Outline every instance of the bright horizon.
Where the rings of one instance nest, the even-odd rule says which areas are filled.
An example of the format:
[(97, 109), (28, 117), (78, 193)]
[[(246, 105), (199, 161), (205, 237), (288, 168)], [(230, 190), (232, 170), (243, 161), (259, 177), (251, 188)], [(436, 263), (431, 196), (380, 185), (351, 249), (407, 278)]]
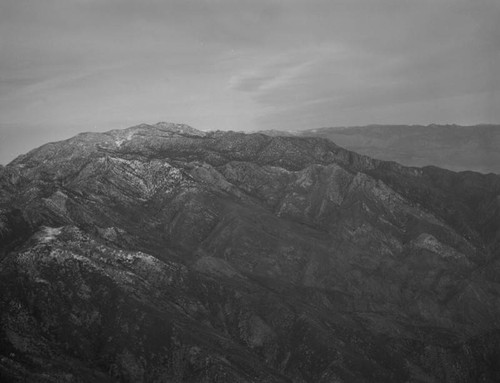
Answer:
[(447, 124), (469, 125), (500, 122), (500, 2), (493, 0), (424, 0), (260, 1), (208, 0), (204, 1), (62, 0), (5, 0), (0, 3), (0, 163), (5, 164), (18, 155), (47, 142), (65, 139), (83, 131), (101, 131), (163, 121), (184, 123), (201, 130), (297, 130), (336, 126), (357, 126), (375, 124), (406, 124), (410, 125)]

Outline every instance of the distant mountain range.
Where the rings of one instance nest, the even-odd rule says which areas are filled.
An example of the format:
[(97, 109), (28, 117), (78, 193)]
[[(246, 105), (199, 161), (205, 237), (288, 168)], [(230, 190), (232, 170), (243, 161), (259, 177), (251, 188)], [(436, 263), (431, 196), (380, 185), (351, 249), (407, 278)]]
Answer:
[[(343, 147), (374, 158), (396, 162), (409, 166), (425, 166), (432, 165), (456, 171), (472, 170), (484, 173), (493, 173), (500, 174), (500, 125), (481, 125), (469, 126), (447, 125), (430, 125), (426, 126), (414, 125), (371, 125), (358, 127), (324, 128), (301, 131), (297, 135), (319, 137), (326, 138)], [(269, 133), (276, 136), (276, 131)]]
[[(435, 167), (411, 168), (354, 153), (322, 138), (222, 132), (202, 132), (181, 124), (159, 123), (100, 133), (84, 133), (64, 141), (46, 144), (0, 168), (0, 382), (173, 382), (212, 383), (449, 382), (500, 382), (500, 175), (469, 172), (457, 173)], [(388, 128), (380, 128), (382, 138)]]

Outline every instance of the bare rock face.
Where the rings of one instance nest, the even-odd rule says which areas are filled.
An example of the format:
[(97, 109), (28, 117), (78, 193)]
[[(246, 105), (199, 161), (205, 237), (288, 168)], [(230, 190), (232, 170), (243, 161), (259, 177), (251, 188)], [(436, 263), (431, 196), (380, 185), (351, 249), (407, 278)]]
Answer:
[(116, 381), (135, 382), (492, 382), (499, 381), (500, 327), (500, 176), (471, 173), (456, 173), (436, 168), (409, 168), (355, 154), (323, 139), (220, 132), (202, 132), (181, 124), (160, 123), (101, 133), (86, 133), (62, 142), (48, 144), (22, 156), (0, 170), (0, 376), (2, 381), (62, 382)]

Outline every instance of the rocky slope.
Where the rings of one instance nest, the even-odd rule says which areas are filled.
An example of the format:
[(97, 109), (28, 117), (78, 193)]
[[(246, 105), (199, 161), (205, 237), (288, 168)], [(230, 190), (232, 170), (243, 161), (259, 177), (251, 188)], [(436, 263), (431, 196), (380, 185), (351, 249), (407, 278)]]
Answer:
[(494, 382), (500, 380), (500, 177), (469, 172), (457, 173), (436, 168), (409, 168), (359, 155), (320, 138), (279, 137), (229, 132), (204, 133), (184, 125), (161, 123), (102, 133), (87, 133), (33, 150), (0, 169), (0, 376), (2, 381), (65, 382), (111, 381), (142, 382)]
[(326, 128), (302, 131), (299, 135), (328, 138), (339, 145), (354, 151), (379, 159), (393, 161), (410, 166), (423, 166), (432, 165), (456, 171), (472, 170), (484, 173), (491, 173), (500, 174), (500, 125), (482, 125), (468, 126), (446, 125), (413, 126), (399, 125), (371, 125), (370, 126), (343, 128)]

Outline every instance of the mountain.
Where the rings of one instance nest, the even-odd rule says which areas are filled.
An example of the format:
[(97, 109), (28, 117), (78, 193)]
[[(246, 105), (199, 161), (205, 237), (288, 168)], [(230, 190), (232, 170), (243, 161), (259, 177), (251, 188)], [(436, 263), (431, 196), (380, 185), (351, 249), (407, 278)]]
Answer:
[(472, 170), (484, 173), (500, 173), (500, 125), (477, 125), (473, 126), (439, 125), (432, 124), (427, 126), (411, 125), (374, 125), (358, 127), (340, 128), (325, 128), (302, 131), (299, 135), (327, 138), (348, 149), (382, 160), (394, 161), (409, 166), (423, 166), (432, 165), (456, 171)]
[(33, 150), (0, 169), (0, 381), (11, 382), (497, 382), (500, 375), (500, 176), (467, 172), (458, 173), (433, 167), (413, 168), (374, 159), (343, 149), (327, 139), (228, 132), (202, 132), (181, 124), (159, 123), (100, 133), (86, 133)]

